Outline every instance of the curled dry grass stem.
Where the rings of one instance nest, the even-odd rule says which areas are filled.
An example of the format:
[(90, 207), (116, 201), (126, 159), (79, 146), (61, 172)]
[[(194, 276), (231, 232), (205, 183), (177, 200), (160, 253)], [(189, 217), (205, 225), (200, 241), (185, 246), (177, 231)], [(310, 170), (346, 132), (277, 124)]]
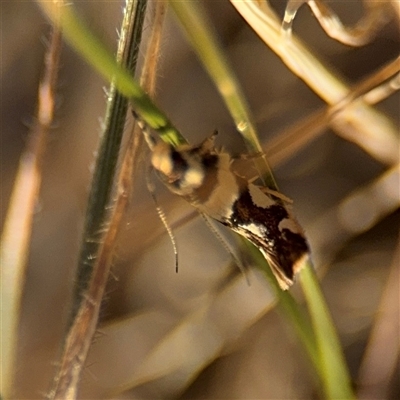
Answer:
[(327, 35), (340, 42), (352, 46), (362, 46), (370, 42), (382, 25), (385, 24), (389, 17), (387, 2), (371, 1), (364, 1), (365, 11), (362, 17), (354, 26), (348, 27), (344, 26), (334, 11), (322, 0), (289, 0), (285, 12), (283, 24), (284, 29), (291, 30), (293, 20), (299, 8), (306, 3), (310, 8)]
[[(331, 107), (346, 97), (350, 92), (350, 88), (338, 74), (333, 72), (328, 66), (323, 64), (295, 35), (289, 37), (282, 32), (281, 23), (267, 2), (261, 7), (254, 1), (248, 1), (244, 2), (231, 0), (232, 4), (258, 35), (285, 64), (291, 71), (301, 79)], [(396, 130), (384, 115), (364, 103), (360, 102), (347, 110), (343, 123), (335, 125), (335, 131), (347, 140), (353, 141), (379, 161), (388, 164), (397, 163), (398, 156), (397, 147), (397, 137)], [(386, 146), (377, 148), (373, 146), (377, 142), (384, 142)]]
[(43, 78), (39, 86), (38, 97), (37, 118), (29, 136), (27, 146), (21, 157), (1, 238), (1, 248), (0, 252), (1, 266), (1, 341), (0, 346), (2, 350), (1, 359), (1, 370), (2, 375), (0, 393), (6, 398), (12, 398), (17, 345), (19, 336), (18, 329), (20, 318), (20, 310), (25, 284), (26, 272), (32, 229), (32, 223), (41, 182), (42, 163), (49, 131), (53, 120), (55, 103), (54, 94), (58, 75), (61, 44), (61, 31), (54, 26), (51, 33), (50, 42), (46, 52)]

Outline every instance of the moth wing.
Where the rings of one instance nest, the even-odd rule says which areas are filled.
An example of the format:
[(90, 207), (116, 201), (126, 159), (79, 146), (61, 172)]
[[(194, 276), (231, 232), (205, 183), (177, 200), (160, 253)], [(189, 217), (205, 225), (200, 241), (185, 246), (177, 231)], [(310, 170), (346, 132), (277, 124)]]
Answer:
[(242, 192), (233, 206), (232, 214), (228, 222), (229, 227), (250, 241), (261, 251), (271, 268), (282, 289), (286, 290), (293, 284), (295, 275), (305, 263), (305, 257), (308, 257), (309, 249), (303, 231), (288, 208), (282, 203), (275, 200), (272, 196), (277, 197), (258, 186), (249, 183), (247, 190)]
[(260, 252), (263, 254), (269, 265), (282, 290), (286, 290), (293, 285), (294, 281), (294, 276), (303, 268), (305, 264), (308, 259), (308, 254), (305, 254), (293, 264), (293, 277), (291, 278), (286, 275), (283, 271), (277, 259), (273, 254), (268, 252), (261, 248), (259, 248)]

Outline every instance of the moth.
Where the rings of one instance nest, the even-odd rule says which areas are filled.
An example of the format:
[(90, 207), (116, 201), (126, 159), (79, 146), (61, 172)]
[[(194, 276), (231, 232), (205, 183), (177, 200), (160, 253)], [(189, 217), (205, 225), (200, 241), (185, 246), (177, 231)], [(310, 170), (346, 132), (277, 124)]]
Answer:
[(235, 173), (232, 167), (233, 160), (227, 152), (217, 150), (214, 145), (215, 133), (197, 146), (183, 145), (175, 147), (160, 140), (154, 147), (151, 156), (151, 164), (162, 182), (174, 193), (182, 197), (201, 212), (229, 228), (248, 240), (256, 246), (267, 260), (281, 288), (286, 291), (293, 283), (295, 275), (302, 267), (309, 254), (309, 248), (303, 232), (300, 226), (285, 203), (284, 196), (273, 190), (253, 184), (247, 179)]

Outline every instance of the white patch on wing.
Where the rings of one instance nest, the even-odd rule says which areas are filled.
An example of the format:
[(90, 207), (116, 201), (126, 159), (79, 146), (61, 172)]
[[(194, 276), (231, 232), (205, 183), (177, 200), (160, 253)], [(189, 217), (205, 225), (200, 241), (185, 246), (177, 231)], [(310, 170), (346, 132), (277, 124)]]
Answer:
[(278, 226), (278, 228), (282, 233), (283, 229), (287, 229), (294, 233), (301, 234), (302, 234), (302, 231), (299, 225), (293, 219), (289, 218), (286, 218), (282, 219)]
[(256, 185), (250, 184), (249, 183), (248, 189), (249, 187), (249, 192), (252, 200), (254, 204), (255, 205), (261, 208), (267, 208), (273, 205), (278, 204), (276, 202), (267, 195), (260, 190)]
[(265, 236), (264, 229), (262, 229), (262, 224), (261, 226), (253, 223), (249, 224), (241, 224), (241, 227), (246, 230), (261, 238)]

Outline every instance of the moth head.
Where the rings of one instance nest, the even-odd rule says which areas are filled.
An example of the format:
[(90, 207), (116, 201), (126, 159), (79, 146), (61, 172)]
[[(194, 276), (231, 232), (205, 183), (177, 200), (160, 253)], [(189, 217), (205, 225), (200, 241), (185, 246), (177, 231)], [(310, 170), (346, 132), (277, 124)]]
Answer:
[(187, 145), (183, 145), (175, 148), (171, 145), (161, 141), (155, 146), (152, 154), (151, 161), (152, 165), (154, 168), (165, 182), (171, 185), (183, 195), (188, 194), (202, 185), (205, 176), (205, 172), (201, 158), (197, 152), (193, 152), (193, 148)]

